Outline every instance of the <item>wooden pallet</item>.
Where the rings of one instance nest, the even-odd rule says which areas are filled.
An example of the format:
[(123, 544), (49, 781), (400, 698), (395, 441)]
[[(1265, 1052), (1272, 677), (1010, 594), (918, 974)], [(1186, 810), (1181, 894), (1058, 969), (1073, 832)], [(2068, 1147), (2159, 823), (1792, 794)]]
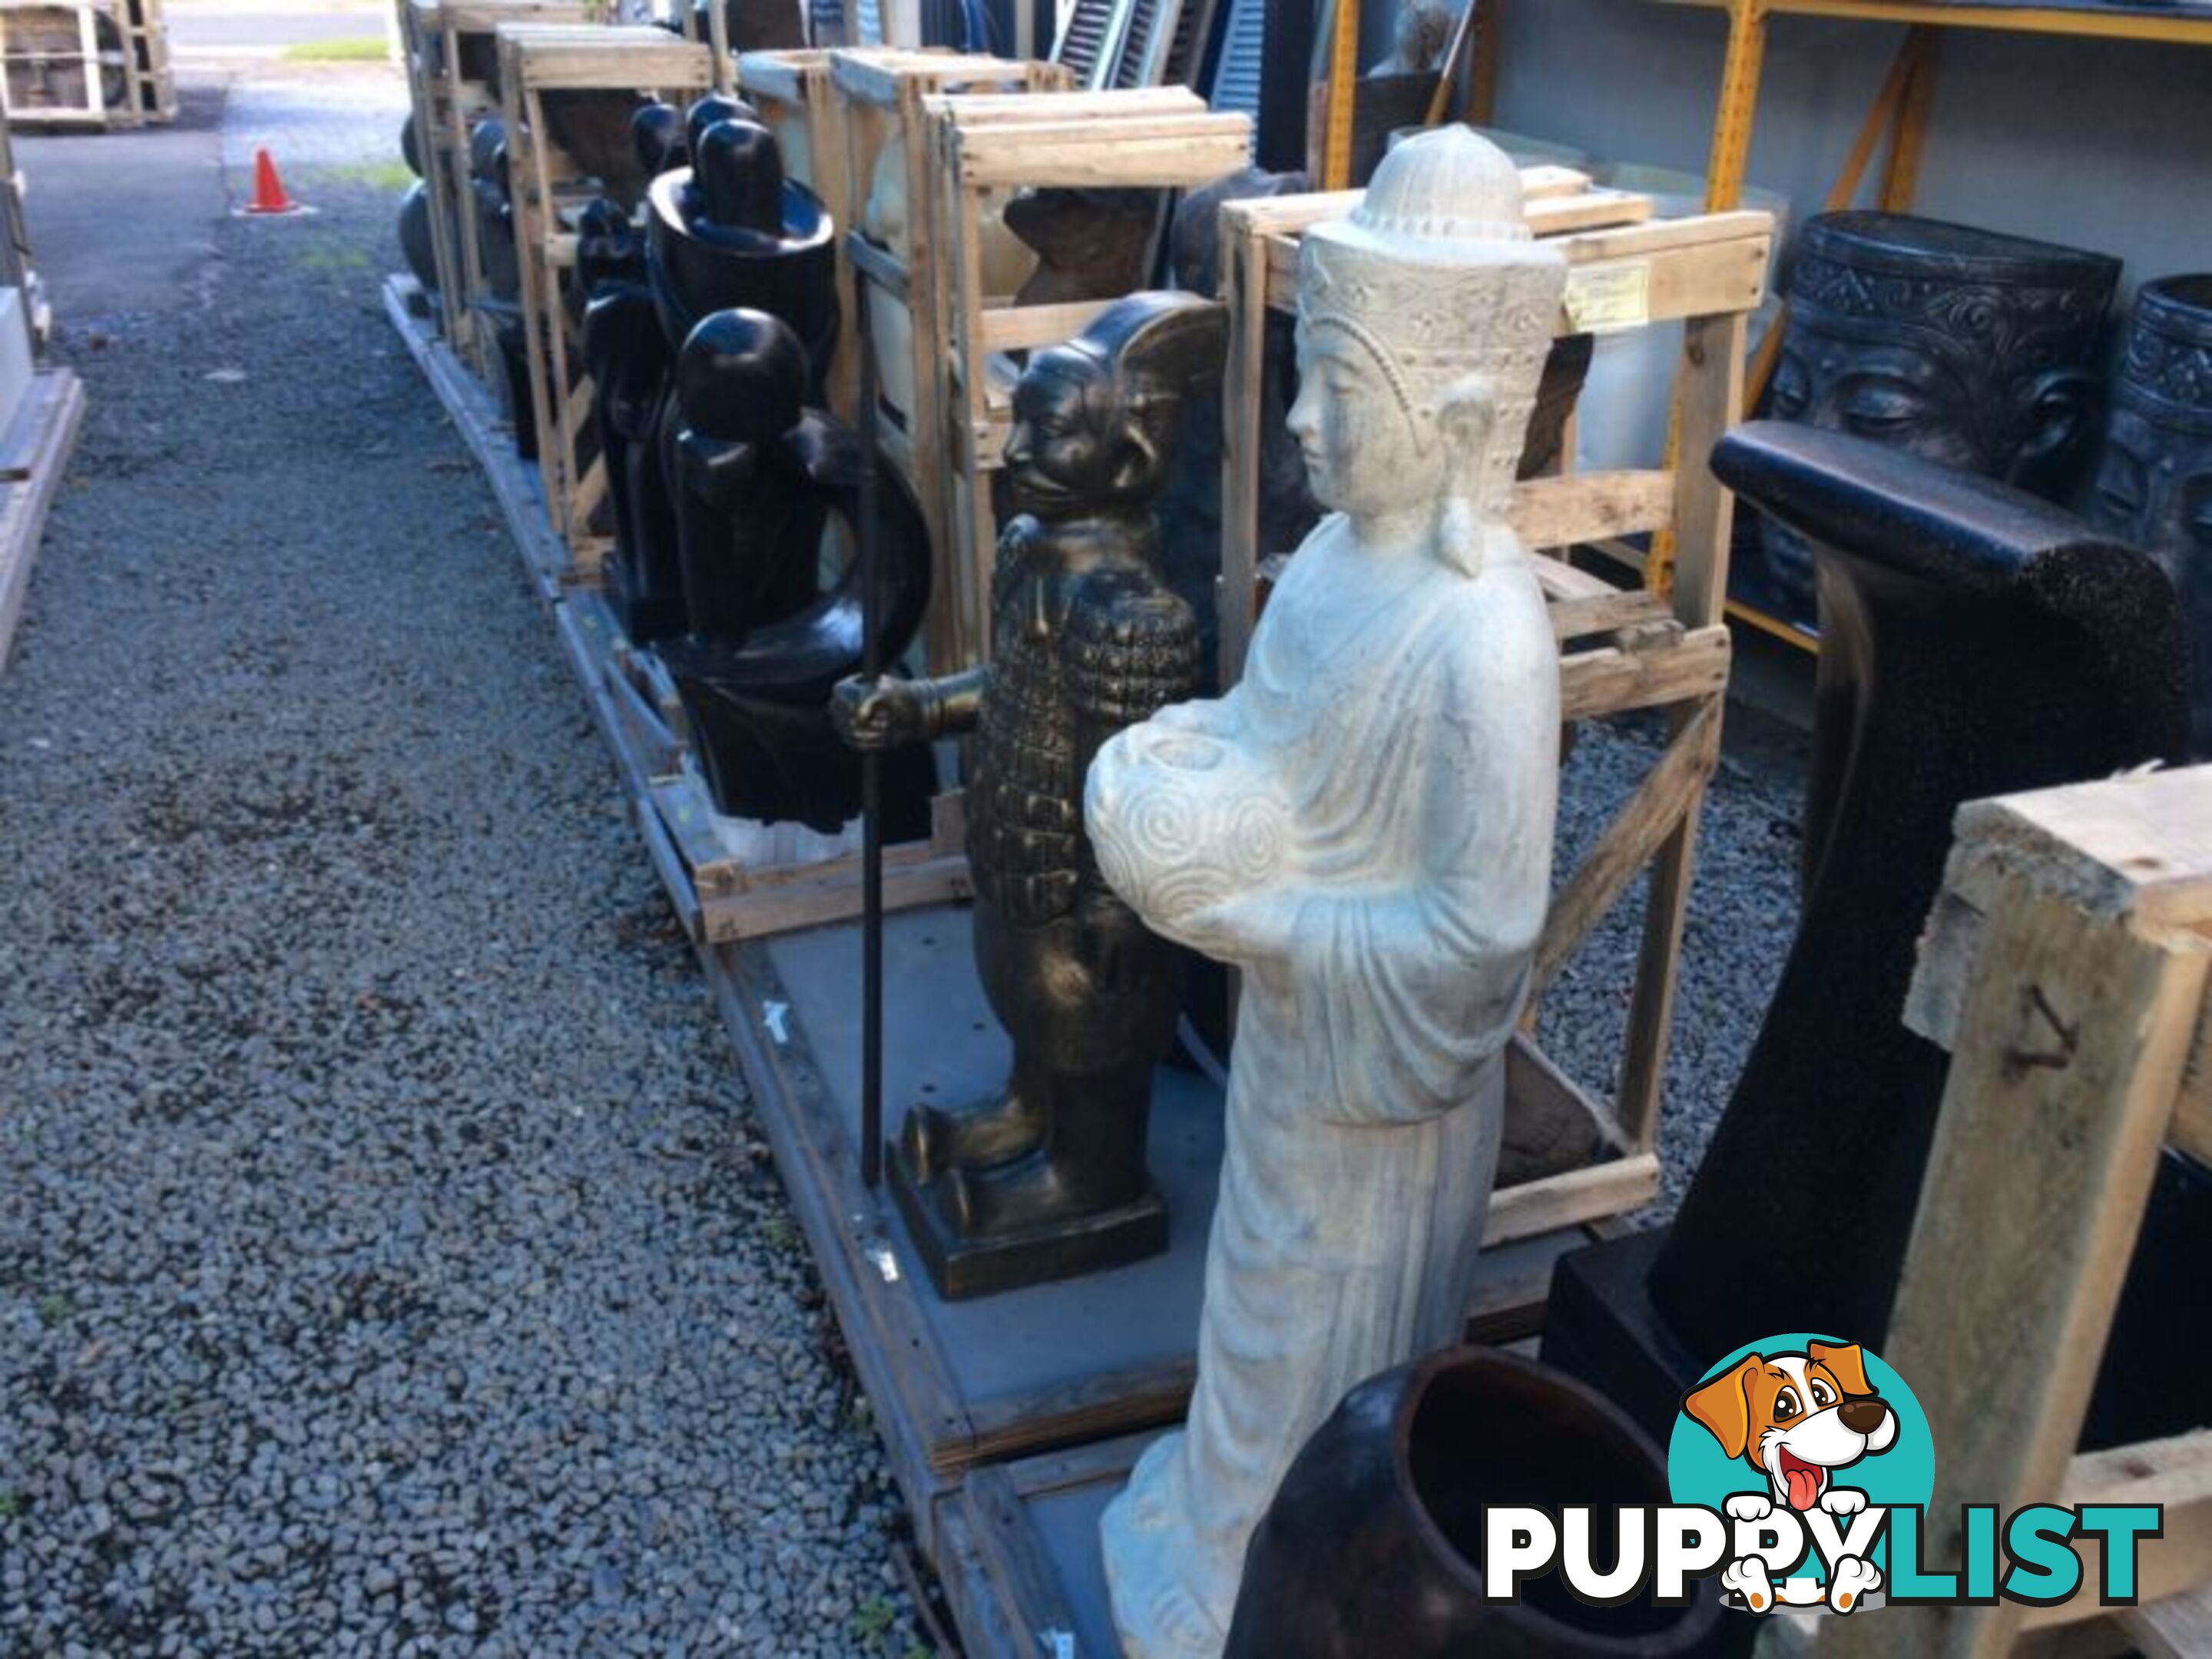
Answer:
[[(1671, 528), (1680, 548), (1672, 595), (1625, 591), (1557, 557), (1536, 561), (1560, 643), (1563, 714), (1571, 721), (1642, 709), (1663, 709), (1671, 732), (1668, 747), (1555, 898), (1535, 955), (1534, 998), (1648, 870), (1650, 879), (1615, 1105), (1589, 1103), (1621, 1159), (1550, 1178), (1563, 1215), (1587, 1221), (1640, 1206), (1656, 1192), (1658, 1116), (1698, 815), (1718, 752), (1731, 645), (1722, 615), (1733, 502), (1703, 463), (1719, 434), (1739, 419), (1745, 319), (1760, 302), (1772, 223), (1765, 213), (1743, 212), (1657, 222), (1643, 196), (1593, 189), (1582, 173), (1540, 167), (1522, 171), (1530, 228), (1566, 255), (1571, 272), (1559, 332), (1686, 321), (1681, 374), (1683, 471), (1619, 471), (1536, 479), (1517, 485), (1511, 517), (1529, 547), (1557, 550)], [(1222, 210), (1223, 292), (1231, 321), (1224, 414), (1221, 662), (1224, 684), (1240, 675), (1256, 614), (1262, 549), (1258, 545), (1261, 386), (1267, 313), (1294, 308), (1300, 235), (1308, 226), (1346, 214), (1360, 198), (1356, 191), (1230, 203)], [(1626, 1168), (1641, 1171), (1642, 1188), (1620, 1179)]]
[(487, 289), (470, 167), (471, 131), (477, 119), (501, 113), (500, 89), (490, 79), (469, 76), (467, 64), (495, 49), (496, 31), (506, 23), (582, 26), (587, 19), (584, 0), (407, 0), (399, 15), (417, 147), (429, 193), (432, 234), (443, 328), (464, 362), (488, 385), (495, 384), (499, 372), (492, 329), (477, 308)]
[(8, 429), (0, 434), (0, 669), (4, 669), (21, 616), (47, 515), (76, 442), (85, 403), (82, 381), (67, 368), (38, 373)]
[(988, 200), (1018, 189), (1060, 186), (1174, 190), (1204, 185), (1249, 165), (1252, 136), (1249, 117), (1212, 112), (1186, 88), (1122, 91), (1073, 92), (1025, 97), (936, 95), (924, 99), (936, 193), (932, 218), (944, 275), (934, 296), (948, 428), (951, 555), (941, 568), (952, 574), (963, 659), (982, 660), (990, 651), (988, 604), (998, 531), (992, 488), (1009, 432), (1014, 369), (1005, 355), (1058, 343), (1077, 332), (1110, 301), (1023, 306), (987, 291), (980, 231)]
[[(2143, 1653), (2202, 1653), (2212, 1621), (2212, 1430), (2087, 1455), (2075, 1452), (2163, 1148), (2212, 1158), (2212, 767), (2011, 795), (1966, 805), (1905, 1012), (1907, 1024), (1953, 1056), (1884, 1357), (1912, 1383), (1939, 1451), (1925, 1550), (1933, 1571), (1956, 1564), (1961, 1504), (2162, 1504), (2163, 1534), (2140, 1547), (2138, 1605), (2122, 1611), (2101, 1607), (2094, 1589), (2051, 1607), (2017, 1603), (1935, 1609), (1909, 1621), (1885, 1614), (1878, 1631), (1823, 1630), (1811, 1647), (1822, 1659), (1998, 1658), (2030, 1632), (2106, 1619)], [(2094, 1587), (2097, 1548), (2076, 1544)]]
[[(1169, 1252), (1124, 1268), (957, 1304), (944, 1303), (928, 1283), (887, 1189), (867, 1190), (858, 1176), (860, 930), (847, 924), (703, 950), (762, 1123), (834, 1304), (924, 1549), (939, 1565), (938, 1527), (967, 1472), (980, 1466), (1177, 1421), (1192, 1387), (1205, 1250), (1222, 1153), (1223, 1096), (1218, 1084), (1200, 1073), (1164, 1066), (1156, 1075), (1150, 1162), (1171, 1212)], [(966, 909), (947, 907), (908, 910), (886, 921), (885, 1098), (890, 1127), (914, 1101), (957, 1103), (1004, 1084), (1010, 1051), (976, 978)], [(1591, 1236), (1511, 1200), (1510, 1188), (1493, 1207), (1475, 1314), (1493, 1335), (1525, 1334), (1536, 1326), (1552, 1261)], [(1508, 1141), (1549, 1140), (1552, 1083), (1531, 1046), (1517, 1039), (1508, 1060)]]
[(528, 343), (532, 399), (545, 493), (554, 529), (568, 543), (573, 580), (593, 586), (613, 538), (598, 527), (607, 497), (605, 467), (591, 430), (594, 385), (585, 370), (563, 299), (562, 274), (574, 263), (577, 239), (566, 216), (596, 194), (596, 185), (550, 139), (544, 99), (548, 92), (577, 90), (647, 91), (682, 104), (712, 87), (713, 70), (709, 50), (654, 27), (554, 27), (503, 25), (498, 36), (525, 329)]
[[(937, 563), (923, 636), (930, 671), (939, 673), (977, 660), (950, 574), (956, 568), (947, 461), (951, 439), (946, 398), (945, 346), (940, 326), (945, 244), (933, 216), (937, 199), (923, 100), (955, 87), (1018, 95), (1065, 88), (1070, 78), (1060, 67), (978, 55), (878, 49), (843, 49), (830, 53), (831, 94), (843, 113), (850, 193), (846, 229), (847, 259), (865, 281), (879, 352), (890, 352), (892, 336), (903, 330), (912, 343), (902, 365), (887, 364), (880, 382), (878, 437), (883, 452), (902, 472), (920, 504)], [(885, 147), (901, 145), (906, 179), (907, 227), (902, 245), (883, 246), (865, 234), (861, 211)]]

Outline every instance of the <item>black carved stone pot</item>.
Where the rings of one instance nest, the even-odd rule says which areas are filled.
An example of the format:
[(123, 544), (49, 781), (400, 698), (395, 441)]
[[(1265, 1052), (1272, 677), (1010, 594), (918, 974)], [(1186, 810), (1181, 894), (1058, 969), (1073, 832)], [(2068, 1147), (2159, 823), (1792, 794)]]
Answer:
[[(1225, 1659), (1437, 1659), (1478, 1653), (1486, 1659), (1665, 1659), (1708, 1651), (1721, 1617), (1718, 1596), (1696, 1586), (1686, 1605), (1662, 1608), (1643, 1595), (1617, 1607), (1596, 1607), (1573, 1597), (1555, 1571), (1526, 1580), (1517, 1604), (1486, 1605), (1478, 1565), (1484, 1507), (1497, 1504), (1662, 1505), (1671, 1500), (1661, 1451), (1620, 1409), (1563, 1372), (1492, 1349), (1462, 1346), (1385, 1373), (1353, 1389), (1300, 1451), (1250, 1543)], [(1607, 1522), (1593, 1525), (1593, 1555), (1601, 1565), (1616, 1559)]]
[(2212, 272), (2166, 277), (2139, 289), (2085, 516), (2153, 556), (2172, 580), (2181, 599), (2191, 647), (2192, 758), (2212, 761)]
[[(823, 405), (827, 374), (836, 347), (839, 321), (834, 222), (813, 191), (781, 177), (770, 143), (766, 158), (746, 157), (755, 172), (755, 188), (773, 192), (777, 224), (765, 232), (725, 225), (710, 219), (692, 167), (677, 168), (659, 176), (648, 190), (647, 240), (651, 288), (669, 341), (680, 344), (701, 319), (716, 311), (739, 307), (765, 312), (790, 325), (807, 349), (813, 375), (808, 402)], [(764, 182), (757, 176), (768, 168), (775, 172)]]

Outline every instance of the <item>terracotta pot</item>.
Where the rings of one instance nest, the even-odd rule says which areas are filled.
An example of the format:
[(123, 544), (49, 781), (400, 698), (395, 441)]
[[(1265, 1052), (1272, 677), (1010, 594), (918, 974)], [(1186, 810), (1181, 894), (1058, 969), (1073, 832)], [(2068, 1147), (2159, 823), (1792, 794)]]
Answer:
[[(1486, 1659), (1651, 1659), (1700, 1653), (1711, 1645), (1721, 1615), (1717, 1595), (1695, 1592), (1684, 1607), (1657, 1607), (1644, 1595), (1617, 1607), (1595, 1607), (1574, 1598), (1554, 1571), (1525, 1580), (1518, 1604), (1485, 1606), (1478, 1563), (1483, 1508), (1497, 1504), (1658, 1505), (1670, 1501), (1663, 1458), (1650, 1439), (1610, 1402), (1559, 1371), (1492, 1349), (1462, 1346), (1385, 1373), (1355, 1388), (1300, 1451), (1250, 1543), (1226, 1659), (1419, 1659), (1479, 1654)], [(1601, 1567), (1616, 1559), (1608, 1522), (1593, 1525), (1593, 1554)]]

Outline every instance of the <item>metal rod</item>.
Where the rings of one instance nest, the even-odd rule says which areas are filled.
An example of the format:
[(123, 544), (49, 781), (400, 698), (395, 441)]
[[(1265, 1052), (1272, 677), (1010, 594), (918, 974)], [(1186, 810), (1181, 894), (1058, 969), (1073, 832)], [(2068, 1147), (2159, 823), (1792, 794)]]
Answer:
[[(883, 1139), (883, 828), (880, 755), (872, 750), (861, 750), (863, 945), (862, 1066), (860, 1164), (864, 1186), (872, 1190), (880, 1182)], [(864, 274), (854, 270), (855, 343), (860, 356), (858, 422), (861, 447), (857, 554), (861, 573), (863, 675), (872, 681), (884, 672), (880, 639), (882, 622), (881, 555), (878, 521), (878, 369), (873, 346), (869, 292)]]

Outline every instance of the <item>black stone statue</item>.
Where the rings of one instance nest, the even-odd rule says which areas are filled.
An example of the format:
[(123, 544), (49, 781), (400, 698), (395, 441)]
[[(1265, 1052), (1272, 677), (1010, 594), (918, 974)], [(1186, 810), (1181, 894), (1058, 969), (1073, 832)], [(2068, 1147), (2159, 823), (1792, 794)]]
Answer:
[[(1352, 1389), (1300, 1450), (1250, 1541), (1224, 1659), (1663, 1659), (1707, 1653), (1722, 1614), (1719, 1596), (1694, 1586), (1686, 1604), (1664, 1607), (1639, 1595), (1616, 1607), (1591, 1606), (1567, 1591), (1556, 1571), (1529, 1577), (1515, 1603), (1486, 1601), (1482, 1535), (1486, 1505), (1590, 1505), (1604, 1518), (1618, 1506), (1652, 1506), (1670, 1502), (1666, 1460), (1650, 1436), (1589, 1388), (1551, 1368), (1492, 1349), (1468, 1346), (1446, 1350), (1376, 1376)], [(1618, 1559), (1618, 1542), (1601, 1517), (1593, 1528), (1593, 1559), (1603, 1565)]]
[(471, 133), (470, 163), (472, 204), (485, 291), (474, 301), (483, 325), (488, 325), (501, 371), (497, 388), (503, 414), (511, 425), (518, 453), (525, 459), (536, 459), (538, 444), (526, 331), (520, 307), (520, 274), (511, 197), (505, 125), (495, 117), (478, 121)]
[(663, 173), (647, 189), (648, 260), (653, 289), (670, 341), (680, 343), (701, 319), (714, 311), (737, 307), (757, 309), (781, 319), (801, 337), (810, 362), (809, 406), (819, 406), (837, 341), (840, 308), (836, 289), (835, 225), (821, 201), (806, 187), (786, 178), (775, 136), (735, 100), (709, 97), (694, 105), (688, 117), (690, 166)]
[(423, 171), (415, 121), (411, 115), (402, 123), (401, 151), (404, 161), (416, 180), (402, 196), (398, 223), (398, 236), (404, 258), (435, 312), (440, 285), (432, 222), (433, 199)]
[[(2102, 392), (2097, 362), (2100, 334), (2121, 266), (2110, 257), (1923, 218), (1856, 211), (1820, 215), (1807, 222), (1796, 240), (1789, 285), (1789, 313), (1767, 410), (1773, 418), (1854, 434), (1968, 474), (1998, 479), (2055, 501), (2069, 497), (2093, 438)], [(1762, 525), (1761, 556), (1738, 559), (1739, 595), (1791, 622), (1811, 623), (1815, 607), (1811, 552), (1802, 538), (1784, 526)]]
[(2212, 274), (2196, 274), (2150, 282), (2140, 289), (2086, 513), (2094, 523), (2148, 551), (2166, 571), (2179, 595), (2191, 642), (2192, 757), (2212, 761)]
[(1220, 312), (1188, 294), (1145, 293), (1115, 302), (1072, 342), (1035, 354), (1017, 387), (1006, 462), (1020, 513), (1002, 531), (994, 586), (993, 663), (939, 680), (853, 682), (839, 688), (838, 720), (858, 745), (885, 748), (971, 730), (977, 735), (967, 797), (976, 962), (988, 998), (1013, 1042), (1013, 1073), (1002, 1093), (957, 1109), (912, 1109), (892, 1161), (894, 1190), (934, 1283), (953, 1299), (1120, 1265), (1165, 1247), (1166, 1209), (1145, 1167), (1152, 1068), (1170, 1039), (1176, 1013), (1177, 953), (1146, 928), (1101, 878), (1084, 828), (1083, 788), (1091, 757), (1109, 736), (1199, 690), (1199, 635), (1191, 611), (1163, 580), (1152, 514), (1189, 388), (1218, 370), (1225, 344)]
[(1712, 458), (1720, 478), (1815, 547), (1822, 632), (1806, 809), (1802, 921), (1760, 1033), (1669, 1234), (1644, 1233), (1569, 1256), (1554, 1276), (1543, 1356), (1602, 1387), (1656, 1432), (1703, 1369), (1730, 1350), (1782, 1329), (1818, 1331), (1876, 1346), (1886, 1332), (1948, 1067), (1945, 1054), (1901, 1023), (1918, 937), (1940, 888), (1955, 811), (1966, 800), (2083, 780), (2180, 752), (2185, 733), (2182, 629), (2171, 590), (2149, 558), (2021, 492), (1845, 434), (1759, 421), (1728, 434)]
[[(607, 599), (631, 641), (645, 645), (682, 630), (684, 616), (673, 507), (661, 461), (662, 434), (678, 340), (668, 339), (651, 289), (644, 235), (617, 202), (604, 198), (588, 204), (581, 215), (570, 303), (580, 309), (583, 361), (593, 384), (593, 428), (605, 460), (614, 547), (605, 565)], [(684, 163), (688, 154), (684, 115), (671, 106), (655, 103), (640, 107), (631, 119), (632, 140), (640, 166), (649, 179)]]
[[(864, 659), (860, 567), (848, 560), (825, 588), (822, 574), (825, 530), (840, 521), (846, 545), (858, 546), (862, 441), (855, 432), (805, 403), (811, 372), (805, 347), (789, 326), (762, 312), (728, 309), (706, 317), (686, 340), (675, 366), (672, 438), (662, 459), (674, 495), (685, 631), (653, 647), (679, 691), (696, 757), (720, 813), (767, 823), (795, 820), (824, 834), (838, 831), (860, 813), (860, 761), (834, 732), (829, 708), (833, 689)], [(893, 468), (878, 468), (877, 534), (884, 577), (878, 641), (883, 660), (894, 660), (911, 642), (927, 603), (930, 550), (917, 505)], [(886, 837), (899, 842), (926, 836), (936, 776), (929, 752), (918, 749), (891, 757), (884, 789)]]

